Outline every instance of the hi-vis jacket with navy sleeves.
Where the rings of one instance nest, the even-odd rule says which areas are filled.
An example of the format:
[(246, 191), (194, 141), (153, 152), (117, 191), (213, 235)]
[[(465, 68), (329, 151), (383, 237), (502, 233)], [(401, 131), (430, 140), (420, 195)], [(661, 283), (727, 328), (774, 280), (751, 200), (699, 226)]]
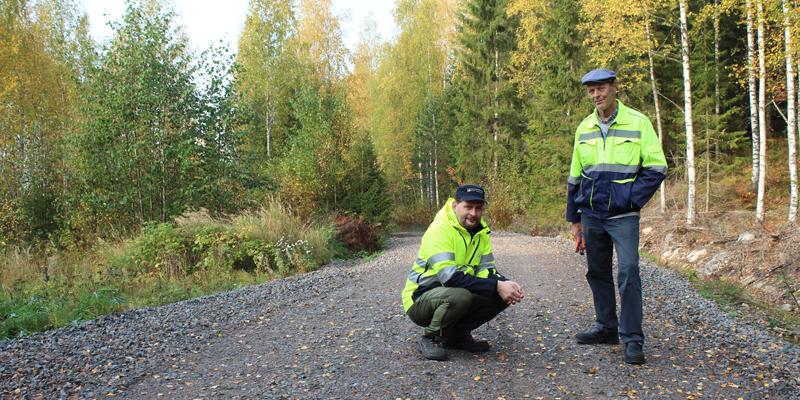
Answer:
[(487, 296), (496, 295), (497, 281), (507, 279), (496, 272), (490, 236), (490, 231), (484, 220), (480, 221), (481, 226), (478, 232), (472, 234), (460, 225), (453, 209), (455, 200), (451, 198), (437, 214), (423, 237), (416, 261), (411, 266), (402, 295), (403, 306), (406, 313), (420, 295), (426, 291), (440, 286), (465, 288), (476, 294)]
[(570, 173), (567, 186), (568, 192), (566, 218), (569, 222), (581, 222), (579, 213), (597, 218), (604, 219), (617, 215), (640, 210), (654, 194), (666, 175), (667, 166), (661, 145), (648, 118), (639, 112), (625, 106), (622, 102), (618, 101), (618, 113), (604, 140), (601, 132), (596, 111), (581, 122), (576, 131)]

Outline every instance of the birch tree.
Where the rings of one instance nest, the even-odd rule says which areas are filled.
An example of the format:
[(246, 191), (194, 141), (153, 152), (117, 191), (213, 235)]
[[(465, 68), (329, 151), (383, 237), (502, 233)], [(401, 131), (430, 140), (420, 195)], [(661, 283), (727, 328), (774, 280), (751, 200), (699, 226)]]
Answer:
[(793, 51), (792, 45), (791, 20), (790, 7), (787, 0), (783, 0), (782, 5), (784, 17), (784, 32), (785, 50), (786, 72), (787, 114), (787, 133), (788, 155), (790, 186), (790, 193), (788, 217), (788, 222), (792, 223), (796, 223), (797, 213), (798, 191), (797, 185), (796, 146), (796, 106)]
[(766, 188), (766, 80), (766, 74), (765, 21), (763, 0), (756, 0), (758, 53), (759, 77), (758, 102), (759, 151), (758, 158), (758, 178), (756, 208), (756, 220), (760, 223), (764, 223), (764, 199)]
[[(660, 105), (653, 61), (653, 40), (650, 31), (650, 22), (649, 19), (645, 22), (645, 28), (648, 45), (647, 50), (650, 79), (652, 93), (654, 105), (656, 121), (656, 125), (659, 142), (663, 145), (664, 141), (663, 134)], [(666, 210), (666, 204), (665, 193), (666, 185), (665, 180), (661, 182), (659, 190), (659, 199), (660, 209), (663, 214)]]
[[(398, 2), (395, 16), (400, 32), (395, 42), (384, 47), (372, 86), (375, 92), (370, 105), (370, 130), (379, 160), (386, 174), (387, 180), (401, 203), (410, 204), (417, 201), (420, 196), (408, 197), (408, 187), (414, 185), (414, 193), (419, 194), (429, 202), (434, 202), (440, 184), (439, 173), (440, 147), (442, 143), (441, 122), (431, 115), (421, 115), (434, 108), (426, 108), (426, 102), (432, 99), (440, 99), (445, 88), (443, 84), (448, 78), (449, 65), (453, 44), (452, 30), (456, 23), (457, 2), (450, 0), (444, 1), (430, 0), (416, 1), (405, 0)], [(426, 145), (418, 145), (417, 141), (423, 137), (419, 130), (421, 118), (430, 120), (425, 132)], [(431, 177), (434, 188), (428, 189), (421, 186), (430, 186)], [(434, 147), (435, 151), (428, 155), (429, 146)]]
[(695, 179), (694, 138), (692, 116), (691, 81), (689, 52), (686, 0), (679, 0), (681, 40), (681, 47), (684, 87), (684, 118), (686, 133), (686, 168), (688, 188), (687, 193), (687, 224), (692, 225), (695, 219)]
[[(261, 147), (261, 151), (268, 160), (272, 156), (279, 106), (282, 101), (281, 90), (285, 85), (286, 76), (280, 72), (286, 67), (284, 62), (286, 42), (293, 30), (294, 17), (289, 2), (269, 0), (251, 0), (243, 31), (239, 41), (238, 61), (241, 68), (236, 81), (243, 101), (253, 118), (249, 122), (250, 137), (254, 147)], [(261, 146), (255, 145), (260, 142)]]
[(80, 107), (79, 94), (84, 62), (80, 56), (93, 45), (85, 34), (88, 22), (75, 2), (47, 0), (35, 2), (20, 0), (0, 1), (0, 177), (0, 243), (42, 239), (55, 232), (61, 219), (57, 213), (63, 206), (68, 189), (66, 157), (63, 145), (66, 138), (76, 129)]
[(752, 5), (752, 0), (746, 0), (745, 7), (746, 20), (747, 50), (747, 76), (750, 124), (752, 139), (752, 162), (751, 185), (754, 191), (757, 187), (759, 172), (759, 127), (757, 93), (755, 67), (755, 47)]

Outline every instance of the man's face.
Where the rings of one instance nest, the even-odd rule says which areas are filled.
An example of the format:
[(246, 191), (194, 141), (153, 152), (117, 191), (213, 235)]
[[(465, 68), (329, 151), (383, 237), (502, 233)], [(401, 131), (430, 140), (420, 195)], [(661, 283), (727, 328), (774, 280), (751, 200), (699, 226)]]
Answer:
[(484, 203), (480, 201), (462, 201), (460, 202), (456, 201), (453, 206), (455, 213), (460, 224), (467, 229), (472, 229), (477, 226), (480, 222), (484, 207)]
[(605, 83), (589, 83), (587, 86), (587, 93), (590, 100), (600, 113), (604, 114), (615, 106), (617, 90), (613, 83)]

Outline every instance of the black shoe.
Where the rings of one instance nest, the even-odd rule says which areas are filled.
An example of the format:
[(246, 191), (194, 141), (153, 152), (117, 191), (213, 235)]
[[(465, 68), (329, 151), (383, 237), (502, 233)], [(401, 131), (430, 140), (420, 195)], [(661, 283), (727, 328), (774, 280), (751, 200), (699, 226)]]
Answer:
[(444, 340), (442, 343), (445, 348), (452, 349), (458, 349), (463, 350), (474, 353), (487, 352), (490, 348), (490, 344), (486, 341), (478, 341), (474, 339), (471, 335), (468, 335), (452, 339)]
[(579, 333), (575, 336), (578, 344), (619, 344), (619, 338), (617, 329), (600, 328), (595, 327), (588, 331)]
[(420, 351), (425, 358), (431, 360), (444, 361), (448, 359), (448, 355), (446, 350), (442, 347), (442, 343), (436, 338), (422, 336), (420, 343)]
[(629, 364), (640, 365), (645, 363), (645, 356), (642, 349), (642, 342), (629, 342), (625, 344), (624, 357), (624, 361)]

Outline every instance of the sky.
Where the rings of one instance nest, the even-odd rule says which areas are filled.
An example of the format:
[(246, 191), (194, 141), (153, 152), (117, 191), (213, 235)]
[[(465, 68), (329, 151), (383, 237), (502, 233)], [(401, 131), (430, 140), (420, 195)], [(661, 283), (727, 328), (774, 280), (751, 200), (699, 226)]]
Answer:
[[(247, 11), (248, 0), (167, 0), (173, 2), (177, 17), (176, 23), (183, 26), (189, 39), (191, 48), (197, 52), (222, 39), (228, 44), (230, 49), (235, 52), (238, 38), (242, 30)], [(339, 16), (345, 45), (351, 50), (355, 48), (366, 17), (369, 15), (377, 27), (382, 41), (392, 40), (397, 32), (392, 13), (395, 1), (389, 0), (332, 0), (334, 13)], [(125, 0), (81, 0), (90, 20), (90, 34), (97, 41), (101, 42), (110, 38), (113, 33), (106, 22), (120, 20), (125, 8)]]

